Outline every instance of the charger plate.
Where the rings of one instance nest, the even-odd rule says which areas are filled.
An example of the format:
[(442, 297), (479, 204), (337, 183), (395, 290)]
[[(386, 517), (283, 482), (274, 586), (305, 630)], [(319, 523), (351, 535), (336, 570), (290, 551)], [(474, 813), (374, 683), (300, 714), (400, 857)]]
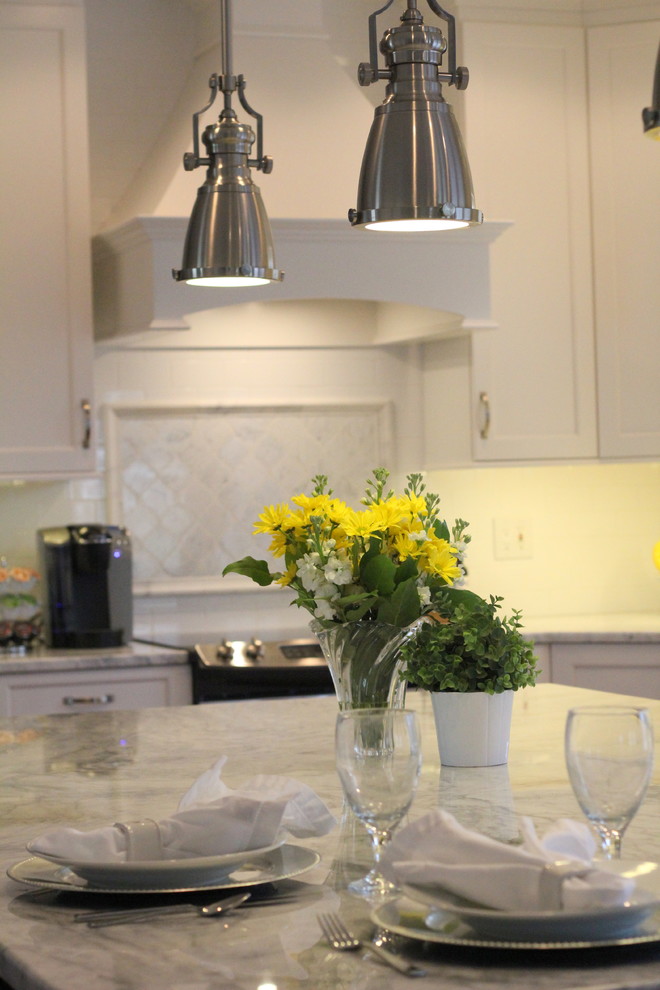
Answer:
[(256, 886), (265, 883), (272, 883), (299, 875), (313, 868), (320, 860), (320, 855), (311, 849), (291, 844), (285, 844), (266, 852), (249, 854), (230, 872), (219, 877), (213, 866), (206, 875), (202, 872), (186, 873), (185, 861), (181, 861), (178, 870), (165, 876), (145, 875), (144, 886), (126, 885), (121, 876), (116, 875), (107, 882), (98, 882), (81, 877), (70, 868), (40, 857), (30, 857), (11, 866), (7, 871), (8, 876), (21, 883), (37, 887), (68, 891), (95, 893), (147, 894), (160, 893), (180, 893), (201, 890)]
[[(635, 934), (619, 938), (589, 939), (516, 940), (510, 939), (486, 939), (476, 937), (474, 931), (463, 921), (448, 911), (444, 913), (443, 926), (430, 928), (426, 921), (428, 908), (418, 902), (405, 896), (395, 898), (377, 907), (370, 915), (374, 924), (395, 934), (414, 939), (446, 946), (509, 950), (566, 950), (638, 945), (660, 943), (660, 910), (648, 918), (640, 926)], [(439, 926), (440, 918), (436, 917), (433, 923)]]

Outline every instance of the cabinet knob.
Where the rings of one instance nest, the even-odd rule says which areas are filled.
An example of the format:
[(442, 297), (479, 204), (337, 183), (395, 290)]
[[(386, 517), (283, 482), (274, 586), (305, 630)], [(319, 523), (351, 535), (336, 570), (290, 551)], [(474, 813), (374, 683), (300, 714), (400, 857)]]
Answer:
[(491, 421), (491, 412), (489, 396), (487, 392), (483, 391), (479, 393), (479, 398), (480, 408), (482, 412), (482, 418), (479, 433), (482, 439), (487, 439), (489, 434)]

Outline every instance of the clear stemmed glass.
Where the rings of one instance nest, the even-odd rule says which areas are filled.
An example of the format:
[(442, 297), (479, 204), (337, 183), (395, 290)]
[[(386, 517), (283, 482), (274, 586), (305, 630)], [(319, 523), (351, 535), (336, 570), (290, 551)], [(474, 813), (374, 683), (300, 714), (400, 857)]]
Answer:
[(348, 802), (354, 814), (365, 825), (371, 840), (374, 856), (374, 866), (366, 877), (349, 884), (349, 891), (375, 900), (395, 888), (380, 872), (379, 863), (382, 848), (411, 805), (421, 770), (421, 747), (419, 723), (415, 712), (400, 709), (382, 708), (344, 711), (338, 715), (336, 726), (336, 767)]
[(604, 859), (620, 858), (623, 833), (636, 813), (647, 791), (653, 764), (653, 729), (648, 709), (640, 707), (600, 706), (584, 706), (569, 710), (565, 734), (565, 758), (571, 785), (582, 810), (599, 835)]

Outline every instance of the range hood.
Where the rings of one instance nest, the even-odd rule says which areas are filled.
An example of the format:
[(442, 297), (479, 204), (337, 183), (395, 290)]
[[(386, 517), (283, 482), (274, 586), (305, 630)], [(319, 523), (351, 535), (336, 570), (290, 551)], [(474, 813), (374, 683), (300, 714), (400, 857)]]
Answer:
[[(141, 341), (159, 331), (188, 331), (191, 314), (244, 304), (304, 301), (357, 301), (377, 307), (377, 320), (364, 322), (350, 341), (353, 346), (396, 344), (493, 328), (490, 310), (490, 245), (510, 224), (506, 222), (487, 222), (480, 226), (445, 232), (376, 234), (352, 229), (345, 220), (277, 219), (271, 221), (280, 266), (286, 273), (285, 281), (261, 287), (232, 289), (194, 286), (174, 282), (170, 271), (178, 264), (187, 227), (187, 217), (138, 217), (93, 238), (95, 336), (102, 341), (141, 335)], [(217, 346), (247, 346), (230, 332), (218, 340)], [(301, 346), (286, 340), (268, 342), (270, 346)]]

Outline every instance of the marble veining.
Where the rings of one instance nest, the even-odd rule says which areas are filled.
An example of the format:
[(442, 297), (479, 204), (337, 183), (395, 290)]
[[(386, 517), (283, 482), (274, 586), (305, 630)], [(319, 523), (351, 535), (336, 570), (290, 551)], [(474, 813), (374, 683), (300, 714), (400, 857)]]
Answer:
[[(366, 904), (346, 892), (347, 881), (366, 870), (371, 855), (363, 828), (345, 811), (334, 766), (333, 735), (337, 701), (331, 697), (232, 702), (180, 708), (0, 719), (0, 901), (0, 977), (16, 990), (143, 990), (173, 986), (180, 990), (402, 990), (410, 982), (367, 956), (333, 953), (320, 936), (316, 912), (337, 909), (364, 936), (371, 931)], [(144, 816), (161, 817), (173, 811), (180, 795), (221, 753), (228, 756), (224, 777), (231, 787), (258, 771), (294, 776), (314, 788), (339, 819), (337, 827), (328, 836), (304, 842), (322, 854), (321, 863), (305, 875), (280, 884), (295, 896), (281, 904), (260, 904), (242, 909), (224, 921), (185, 916), (94, 931), (73, 923), (72, 914), (91, 904), (89, 895), (32, 890), (3, 876), (7, 867), (25, 856), (25, 842), (56, 823), (86, 827)], [(540, 829), (560, 816), (581, 817), (566, 776), (563, 758), (563, 729), (567, 708), (576, 703), (613, 702), (618, 696), (549, 684), (516, 693), (509, 763), (502, 767), (464, 770), (440, 766), (429, 698), (425, 693), (409, 692), (408, 706), (421, 712), (424, 762), (420, 788), (410, 813), (411, 819), (440, 804), (467, 824), (507, 841), (516, 840), (520, 814), (530, 814)], [(660, 986), (660, 948), (632, 953), (598, 950), (577, 956), (547, 952), (533, 960), (526, 954), (488, 954), (482, 951), (454, 952), (408, 940), (402, 948), (429, 971), (421, 986), (475, 990), (528, 989), (555, 990)], [(660, 765), (657, 761), (650, 793), (623, 842), (626, 857), (660, 860)], [(660, 702), (647, 702), (660, 727)]]

